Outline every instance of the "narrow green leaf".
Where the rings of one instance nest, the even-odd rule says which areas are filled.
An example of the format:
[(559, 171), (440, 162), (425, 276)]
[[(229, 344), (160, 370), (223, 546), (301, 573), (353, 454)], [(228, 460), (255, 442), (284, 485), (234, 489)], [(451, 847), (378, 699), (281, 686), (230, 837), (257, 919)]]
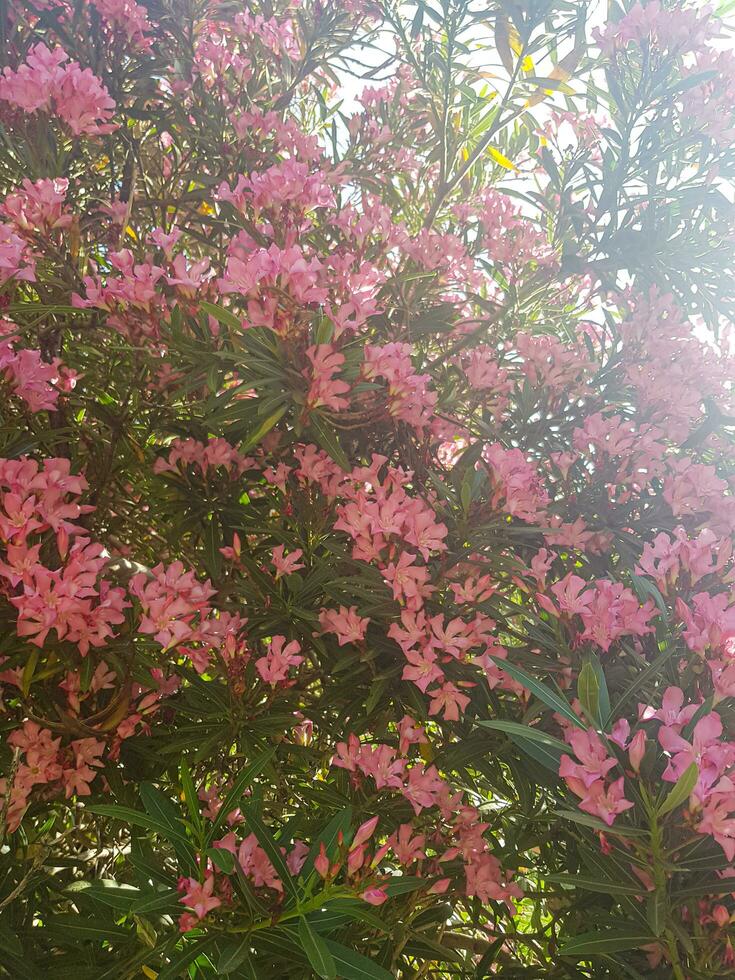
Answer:
[(207, 857), (222, 871), (226, 874), (232, 874), (235, 864), (235, 857), (230, 851), (223, 848), (212, 847), (206, 850)]
[(0, 950), (15, 956), (23, 957), (23, 948), (15, 932), (3, 923), (0, 923)]
[(120, 940), (128, 940), (134, 935), (131, 930), (108, 923), (83, 918), (75, 913), (64, 913), (47, 917), (44, 921), (44, 926), (53, 932), (57, 936), (64, 938), (70, 943), (81, 940), (93, 940), (97, 942)]
[(180, 777), (185, 800), (193, 824), (197, 827), (201, 826), (201, 817), (197, 793), (186, 758), (182, 757), (180, 768)]
[(326, 419), (317, 412), (312, 412), (309, 419), (309, 426), (321, 448), (326, 451), (333, 460), (345, 471), (350, 471), (350, 466), (335, 429)]
[(553, 874), (545, 877), (546, 881), (567, 886), (605, 894), (640, 895), (644, 890), (643, 886), (636, 886), (587, 877), (577, 874)]
[(64, 890), (67, 894), (84, 896), (121, 911), (128, 911), (144, 893), (137, 887), (127, 884), (119, 883), (110, 879), (100, 879), (96, 881), (75, 881)]
[(211, 936), (191, 941), (184, 939), (184, 949), (159, 972), (157, 980), (179, 980), (185, 975), (184, 968), (194, 961), (203, 953), (214, 945), (216, 936)]
[(207, 846), (214, 839), (230, 813), (237, 808), (245, 790), (250, 784), (265, 768), (276, 753), (276, 746), (271, 746), (262, 753), (239, 773), (235, 779), (232, 787), (224, 799), (215, 819), (212, 824), (206, 839)]
[(326, 852), (330, 859), (334, 857), (337, 842), (340, 832), (346, 837), (351, 824), (352, 814), (352, 806), (346, 806), (333, 817), (314, 840), (308, 854), (301, 873), (305, 881), (312, 871), (315, 860), (319, 853), (321, 843), (324, 843)]
[(588, 659), (583, 665), (578, 678), (577, 689), (580, 702), (589, 722), (593, 725), (600, 726), (599, 693), (599, 680), (591, 663)]
[(553, 811), (555, 815), (560, 817), (590, 828), (613, 836), (628, 837), (639, 837), (646, 836), (647, 832), (641, 829), (635, 828), (623, 827), (619, 820), (611, 827), (592, 815), (578, 811), (561, 809)]
[(500, 731), (505, 733), (515, 740), (522, 739), (535, 743), (543, 748), (557, 759), (557, 772), (558, 770), (558, 763), (563, 755), (572, 753), (569, 747), (559, 740), (536, 728), (519, 723), (505, 720), (480, 720), (475, 723), (482, 727)]
[(241, 940), (230, 942), (223, 946), (222, 951), (216, 966), (217, 975), (226, 975), (236, 969), (244, 967), (246, 976), (250, 970), (250, 975), (255, 979), (256, 975), (250, 958), (251, 938), (247, 936)]
[(252, 808), (242, 810), (245, 821), (252, 833), (254, 833), (260, 845), (266, 853), (283, 885), (285, 890), (294, 901), (298, 900), (298, 892), (294, 881), (289, 872), (279, 848), (273, 840), (265, 826)]
[(219, 322), (233, 330), (237, 331), (238, 333), (242, 330), (241, 319), (230, 311), (211, 303), (202, 300), (199, 305), (200, 309), (216, 319)]
[(312, 929), (305, 917), (301, 916), (298, 921), (298, 933), (301, 944), (310, 964), (318, 976), (324, 980), (335, 980), (337, 973), (335, 961), (324, 939)]
[(412, 892), (422, 887), (428, 887), (429, 883), (426, 879), (410, 876), (403, 875), (392, 877), (389, 881), (381, 883), (381, 887), (389, 897), (392, 897)]
[(166, 823), (147, 814), (124, 806), (101, 804), (86, 806), (86, 811), (118, 820), (123, 823), (132, 824), (157, 833), (165, 839), (185, 844), (190, 847), (190, 843), (183, 832), (183, 827), (181, 832), (175, 830)]
[(288, 406), (284, 403), (271, 414), (251, 433), (247, 437), (241, 444), (240, 451), (244, 453), (260, 443), (265, 436), (269, 433), (287, 411)]
[(325, 943), (334, 960), (339, 976), (343, 980), (393, 980), (394, 974), (390, 973), (377, 963), (363, 955), (341, 944), (330, 939), (324, 939)]
[(646, 908), (646, 917), (654, 935), (659, 938), (663, 933), (666, 921), (667, 911), (667, 896), (664, 888), (658, 888), (648, 896)]
[(692, 762), (688, 768), (684, 771), (658, 809), (658, 816), (660, 817), (670, 812), (683, 803), (688, 799), (697, 782), (699, 774), (698, 768), (696, 762)]
[(493, 657), (492, 659), (500, 669), (507, 673), (539, 698), (543, 702), (582, 730), (586, 730), (586, 727), (567, 702), (554, 693), (551, 689), (524, 671), (516, 665), (502, 659)]
[(564, 943), (559, 950), (559, 955), (580, 958), (592, 955), (609, 954), (632, 949), (636, 949), (655, 941), (655, 936), (646, 933), (636, 927), (625, 927), (627, 928), (604, 930), (580, 934)]

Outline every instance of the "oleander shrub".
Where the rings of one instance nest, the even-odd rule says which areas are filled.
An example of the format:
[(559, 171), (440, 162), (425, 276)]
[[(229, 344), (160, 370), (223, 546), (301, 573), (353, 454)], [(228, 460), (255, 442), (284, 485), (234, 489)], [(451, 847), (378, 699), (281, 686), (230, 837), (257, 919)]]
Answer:
[(148, 0), (9, 0), (0, 6), (0, 726), (0, 974), (18, 980), (402, 978), (708, 978), (732, 976), (735, 905), (735, 407), (733, 395), (735, 76), (727, 10), (662, 1), (610, 3), (607, 18), (586, 0)]

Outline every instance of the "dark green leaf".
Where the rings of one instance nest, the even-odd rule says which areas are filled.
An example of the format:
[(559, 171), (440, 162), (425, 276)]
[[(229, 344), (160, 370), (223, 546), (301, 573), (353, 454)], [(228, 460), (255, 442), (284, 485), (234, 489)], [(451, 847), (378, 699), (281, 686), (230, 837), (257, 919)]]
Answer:
[(514, 664), (502, 659), (493, 657), (494, 661), (499, 668), (504, 671), (534, 694), (543, 702), (582, 730), (586, 730), (586, 727), (567, 702), (563, 700), (549, 688)]
[(298, 931), (300, 942), (310, 964), (318, 976), (324, 980), (335, 980), (337, 973), (335, 961), (326, 942), (309, 924), (306, 918), (300, 916), (298, 922)]

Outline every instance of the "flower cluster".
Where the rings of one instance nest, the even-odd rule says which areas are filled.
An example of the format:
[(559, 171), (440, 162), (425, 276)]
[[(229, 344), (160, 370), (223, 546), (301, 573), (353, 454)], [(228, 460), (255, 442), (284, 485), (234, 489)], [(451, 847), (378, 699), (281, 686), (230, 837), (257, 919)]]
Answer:
[[(69, 974), (82, 957), (89, 976), (290, 976), (562, 975), (718, 978), (735, 966), (735, 385), (735, 241), (732, 218), (735, 58), (722, 47), (716, 12), (672, 0), (622, 1), (594, 34), (583, 0), (498, 5), (276, 0), (243, 4), (41, 0), (3, 7), (4, 67), (0, 76), (0, 698), (0, 899), (4, 969), (11, 975)], [(342, 86), (346, 71), (362, 73), (357, 92)], [(365, 50), (382, 52), (374, 68), (359, 68)]]

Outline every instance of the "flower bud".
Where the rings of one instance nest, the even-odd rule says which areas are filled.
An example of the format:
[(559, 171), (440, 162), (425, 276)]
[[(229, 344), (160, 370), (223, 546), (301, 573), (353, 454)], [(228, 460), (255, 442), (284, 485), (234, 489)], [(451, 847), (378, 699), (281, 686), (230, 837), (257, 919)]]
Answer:
[(631, 766), (635, 773), (639, 772), (641, 763), (646, 751), (646, 736), (644, 730), (640, 730), (633, 736), (628, 749), (628, 753)]

